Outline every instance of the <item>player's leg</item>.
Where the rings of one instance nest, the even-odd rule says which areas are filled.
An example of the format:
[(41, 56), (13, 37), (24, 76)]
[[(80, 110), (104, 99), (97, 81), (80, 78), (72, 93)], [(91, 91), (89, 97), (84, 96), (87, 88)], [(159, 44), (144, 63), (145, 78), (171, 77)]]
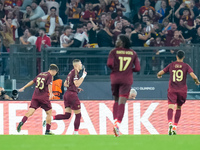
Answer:
[(115, 101), (113, 105), (113, 115), (114, 123), (117, 119), (118, 109), (118, 105), (119, 97), (115, 96), (114, 97)]
[(118, 108), (118, 112), (117, 119), (120, 124), (122, 120), (124, 115), (125, 106), (127, 99), (127, 97), (123, 97), (121, 96), (120, 95), (119, 100), (118, 104), (119, 102)]
[(70, 107), (66, 107), (65, 110), (65, 114), (60, 114), (53, 116), (53, 120), (60, 120), (69, 119), (71, 116), (71, 108)]
[(176, 105), (172, 104), (169, 104), (168, 106), (168, 110), (167, 114), (168, 118), (168, 127), (169, 125), (168, 131), (168, 135), (172, 135), (172, 130), (173, 126), (172, 122), (173, 114), (174, 106)]
[(175, 135), (178, 133), (176, 132), (178, 123), (181, 116), (181, 106), (176, 105), (178, 106), (177, 107), (174, 119), (174, 124), (172, 130), (172, 134)]
[(185, 103), (187, 96), (187, 92), (178, 92), (177, 95), (177, 106), (174, 118), (174, 122), (172, 130), (172, 134), (175, 135), (177, 134), (177, 126), (181, 116), (181, 106)]
[(113, 105), (113, 116), (114, 122), (117, 121), (118, 108), (119, 94), (119, 85), (117, 84), (111, 84), (112, 96), (113, 94), (114, 98), (115, 101)]
[(71, 113), (70, 102), (71, 96), (67, 91), (64, 95), (64, 100), (65, 110), (65, 114), (59, 114), (55, 116), (53, 116), (53, 120), (60, 120), (69, 119), (71, 117)]
[(32, 116), (35, 111), (35, 109), (33, 108), (29, 108), (29, 110), (28, 111), (22, 119), (20, 123), (18, 124), (17, 131), (20, 132), (21, 130), (21, 128), (26, 121), (27, 121), (30, 116)]
[(77, 109), (79, 110), (73, 110), (75, 114), (74, 128), (74, 134), (78, 134), (79, 126), (80, 126), (81, 114), (81, 109)]
[(51, 109), (47, 111), (46, 112), (46, 116), (47, 114), (46, 119), (46, 128), (45, 135), (52, 135), (51, 131), (50, 133), (51, 123), (52, 109)]
[(167, 94), (168, 98), (168, 109), (167, 113), (168, 121), (168, 134), (171, 135), (172, 135), (172, 130), (173, 126), (172, 121), (173, 117), (173, 113), (174, 107), (177, 102), (177, 96), (178, 96), (176, 92), (168, 92), (168, 96)]

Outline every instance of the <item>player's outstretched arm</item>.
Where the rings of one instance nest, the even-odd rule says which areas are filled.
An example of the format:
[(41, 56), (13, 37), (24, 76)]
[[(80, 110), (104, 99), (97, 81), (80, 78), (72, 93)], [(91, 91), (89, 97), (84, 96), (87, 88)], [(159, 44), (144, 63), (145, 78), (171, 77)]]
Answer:
[(166, 73), (162, 70), (157, 73), (157, 78), (161, 78), (163, 74), (164, 74)]
[(20, 89), (19, 88), (19, 92), (23, 92), (26, 88), (33, 85), (34, 83), (33, 79), (32, 81), (31, 81), (25, 85), (25, 86)]
[(84, 68), (82, 77), (78, 80), (75, 80), (74, 83), (76, 87), (79, 87), (82, 83), (83, 82), (85, 77), (86, 77), (87, 73), (85, 70), (85, 68)]
[(196, 75), (192, 72), (191, 71), (190, 75), (193, 79), (194, 80), (196, 85), (200, 85), (200, 83)]

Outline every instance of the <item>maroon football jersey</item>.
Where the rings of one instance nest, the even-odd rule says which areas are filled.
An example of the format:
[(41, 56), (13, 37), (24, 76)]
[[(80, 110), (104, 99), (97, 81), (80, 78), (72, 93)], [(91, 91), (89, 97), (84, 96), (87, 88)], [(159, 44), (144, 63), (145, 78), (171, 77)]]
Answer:
[(179, 62), (175, 61), (175, 62), (170, 63), (167, 67), (162, 70), (166, 73), (167, 72), (171, 73), (170, 74), (169, 85), (168, 91), (171, 92), (187, 92), (187, 87), (186, 83), (187, 73), (189, 73), (189, 75), (192, 71), (193, 73), (193, 69), (187, 64), (183, 62)]
[(109, 68), (111, 68), (112, 71), (110, 75), (111, 83), (112, 84), (132, 84), (133, 82), (133, 71), (136, 72), (140, 71), (140, 66), (139, 61), (137, 55), (137, 54), (134, 50), (130, 49), (120, 48), (114, 48), (110, 53), (108, 57), (107, 64)]
[(67, 91), (77, 92), (78, 94), (78, 88), (75, 86), (74, 81), (79, 79), (79, 75), (77, 70), (73, 69), (74, 70), (71, 70), (66, 79), (67, 83)]
[(49, 93), (48, 86), (50, 84), (52, 84), (52, 75), (48, 72), (44, 72), (40, 73), (38, 76), (37, 75), (33, 81), (35, 82), (35, 88), (34, 93), (32, 97), (32, 98), (39, 99), (44, 99), (42, 98), (47, 99), (49, 97)]

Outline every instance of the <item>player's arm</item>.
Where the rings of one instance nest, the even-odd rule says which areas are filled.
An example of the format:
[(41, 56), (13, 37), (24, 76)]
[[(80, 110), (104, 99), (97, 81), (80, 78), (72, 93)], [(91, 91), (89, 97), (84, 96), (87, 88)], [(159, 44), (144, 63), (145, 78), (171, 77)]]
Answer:
[(115, 68), (114, 67), (114, 60), (112, 51), (111, 51), (108, 57), (107, 62), (107, 66), (111, 69)]
[(76, 87), (79, 87), (82, 83), (83, 82), (85, 77), (86, 77), (87, 73), (85, 70), (86, 69), (84, 69), (82, 77), (78, 80), (74, 80), (74, 83)]
[(139, 59), (138, 58), (136, 54), (136, 58), (134, 63), (135, 67), (135, 68), (132, 69), (133, 72), (139, 72), (141, 68), (140, 65)]
[(54, 95), (53, 96), (52, 88), (52, 84), (50, 84), (52, 83), (48, 84), (48, 89), (50, 96), (49, 94), (49, 99), (52, 99)]
[(31, 81), (25, 85), (25, 86), (20, 89), (19, 88), (19, 92), (23, 92), (26, 88), (33, 85), (34, 83), (33, 79), (32, 81)]
[(191, 71), (190, 75), (193, 79), (194, 80), (196, 85), (200, 85), (200, 83), (196, 75), (192, 72)]
[(166, 73), (162, 70), (158, 72), (157, 75), (158, 78), (161, 78), (163, 74), (164, 74)]

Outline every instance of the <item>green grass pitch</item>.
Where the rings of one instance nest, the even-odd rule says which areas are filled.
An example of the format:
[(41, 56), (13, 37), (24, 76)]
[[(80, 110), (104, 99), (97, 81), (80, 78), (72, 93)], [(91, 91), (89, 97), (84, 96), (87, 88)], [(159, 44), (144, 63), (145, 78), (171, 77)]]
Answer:
[(177, 135), (173, 136), (163, 135), (123, 135), (117, 138), (112, 135), (51, 135), (53, 136), (47, 135), (0, 135), (0, 150), (174, 150), (172, 149), (181, 150), (200, 150), (200, 135)]

